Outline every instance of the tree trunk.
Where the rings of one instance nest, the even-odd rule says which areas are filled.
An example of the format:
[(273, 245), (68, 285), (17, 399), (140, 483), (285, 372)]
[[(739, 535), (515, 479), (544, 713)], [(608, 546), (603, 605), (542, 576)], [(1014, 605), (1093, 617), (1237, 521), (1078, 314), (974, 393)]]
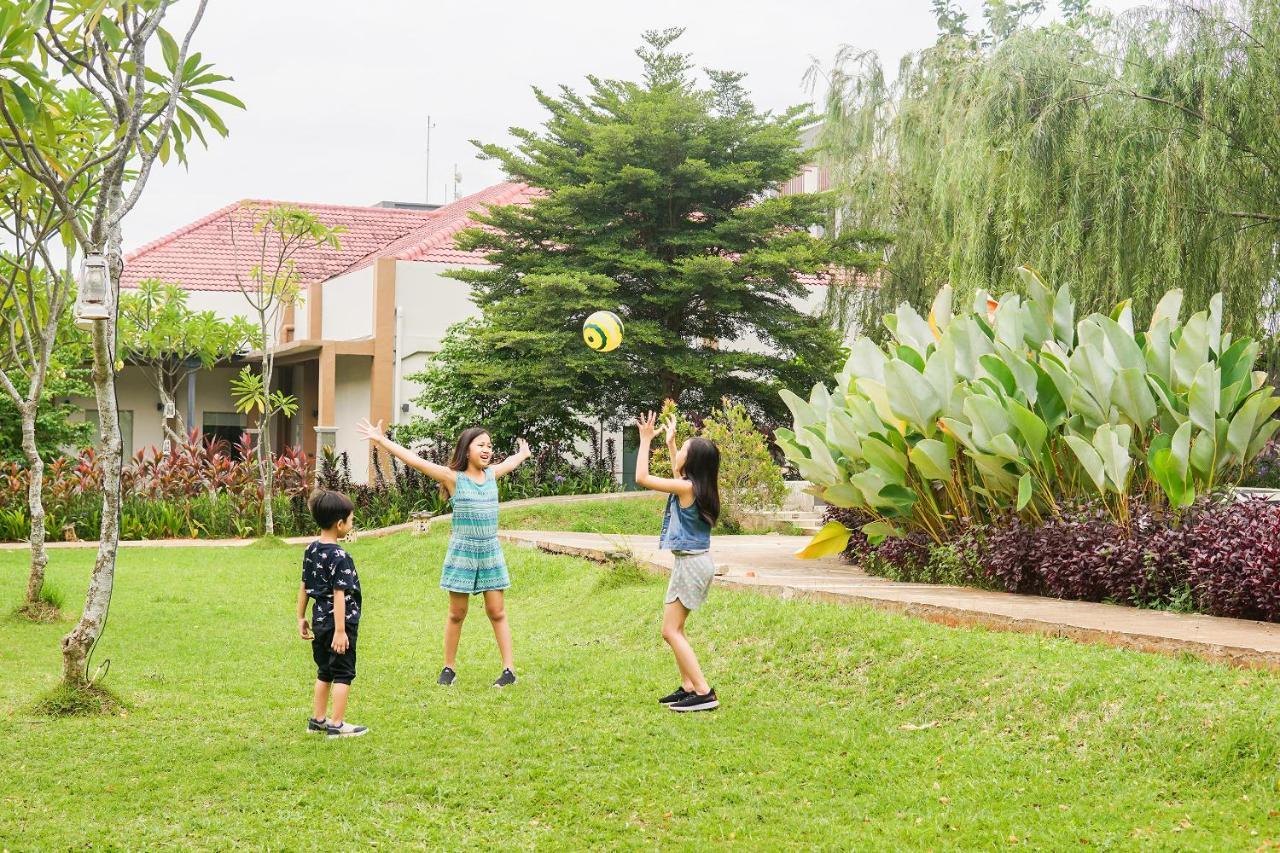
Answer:
[(274, 362), (272, 352), (275, 341), (267, 336), (268, 323), (263, 315), (260, 322), (264, 347), (262, 364), (264, 393), (266, 397), (266, 405), (259, 426), (258, 458), (263, 485), (264, 535), (274, 536), (274, 511), (273, 502), (274, 480), (274, 460), (271, 433), (274, 411), (271, 404), (271, 386)]
[(31, 549), (31, 563), (25, 601), (28, 606), (38, 604), (43, 586), (48, 559), (46, 548), (45, 512), (42, 497), (43, 475), (43, 462), (39, 455), (36, 442), (35, 425), (39, 400), (30, 400), (21, 408), (22, 444), (29, 468), (28, 505), (30, 524), (29, 540)]
[(174, 393), (161, 382), (157, 386), (161, 400), (161, 404), (167, 409), (169, 405), (173, 404), (175, 414), (174, 418), (167, 418), (162, 414), (162, 429), (164, 436), (170, 440), (175, 448), (186, 443), (187, 439), (185, 425), (178, 409)]
[[(75, 627), (61, 640), (64, 683), (81, 687), (88, 683), (87, 667), (89, 655), (104, 627), (112, 593), (118, 544), (121, 498), (122, 450), (115, 382), (114, 358), (115, 348), (115, 319), (94, 322), (93, 337), (94, 360), (92, 375), (101, 428), (101, 462), (103, 474), (103, 500), (98, 552), (86, 596), (84, 609)], [(109, 238), (107, 253), (112, 290), (118, 306), (119, 278), (123, 268), (118, 229)]]

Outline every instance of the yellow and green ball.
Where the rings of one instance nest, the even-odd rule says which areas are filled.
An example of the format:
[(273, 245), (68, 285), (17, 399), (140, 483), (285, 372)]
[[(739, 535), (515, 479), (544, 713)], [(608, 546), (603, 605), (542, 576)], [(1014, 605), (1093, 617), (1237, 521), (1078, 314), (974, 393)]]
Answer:
[(609, 352), (618, 348), (622, 342), (623, 330), (623, 322), (615, 313), (608, 311), (598, 311), (588, 316), (583, 325), (583, 338), (588, 347), (599, 352)]

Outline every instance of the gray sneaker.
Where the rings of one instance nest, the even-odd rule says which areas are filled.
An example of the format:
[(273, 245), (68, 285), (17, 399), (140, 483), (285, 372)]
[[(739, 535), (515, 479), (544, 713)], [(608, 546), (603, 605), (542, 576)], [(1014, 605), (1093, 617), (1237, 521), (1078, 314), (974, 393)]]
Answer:
[(501, 674), (492, 686), (497, 688), (501, 688), (509, 686), (517, 682), (515, 674), (508, 668), (503, 670)]
[(341, 726), (336, 726), (331, 724), (327, 726), (327, 735), (330, 739), (350, 737), (358, 737), (367, 733), (370, 730), (364, 726), (358, 726), (345, 722)]

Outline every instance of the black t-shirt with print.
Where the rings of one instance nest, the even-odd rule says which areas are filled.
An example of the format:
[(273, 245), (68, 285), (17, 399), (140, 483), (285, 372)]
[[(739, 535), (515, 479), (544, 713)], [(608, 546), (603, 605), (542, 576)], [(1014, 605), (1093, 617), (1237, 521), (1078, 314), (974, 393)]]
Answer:
[(361, 609), (361, 592), (354, 562), (348, 553), (337, 544), (315, 541), (307, 549), (303, 557), (302, 581), (307, 595), (314, 600), (312, 615), (313, 631), (333, 630), (334, 590), (343, 589), (345, 597), (345, 625), (358, 625)]

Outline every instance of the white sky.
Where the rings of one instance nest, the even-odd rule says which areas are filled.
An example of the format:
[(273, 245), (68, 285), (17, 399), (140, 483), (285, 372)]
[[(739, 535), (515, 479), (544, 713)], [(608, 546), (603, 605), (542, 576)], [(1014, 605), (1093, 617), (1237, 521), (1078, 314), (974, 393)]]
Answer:
[[(462, 2), (455, 0), (212, 0), (192, 45), (235, 81), (226, 87), (248, 104), (247, 112), (225, 107), (221, 112), (231, 131), (225, 140), (210, 134), (210, 149), (189, 148), (189, 169), (174, 164), (154, 172), (140, 202), (124, 222), (125, 246), (134, 248), (240, 198), (368, 205), (384, 199), (422, 201), (425, 189), (427, 115), (431, 115), (431, 201), (451, 200), (454, 163), (462, 175), (461, 194), (473, 192), (503, 179), (496, 165), (475, 159), (469, 138), (506, 143), (508, 126), (538, 127), (546, 116), (529, 91), (533, 84), (553, 91), (560, 83), (585, 90), (584, 74), (637, 80), (640, 62), (634, 55), (642, 30), (681, 26), (687, 29), (677, 48), (693, 54), (695, 65), (748, 72), (745, 82), (759, 107), (779, 108), (811, 100), (800, 81), (814, 56), (828, 63), (842, 43), (879, 51), (887, 69), (894, 69), (903, 54), (929, 45), (937, 33), (927, 0), (647, 0), (640, 2), (569, 0)], [(170, 13), (175, 36), (190, 17), (191, 0)], [(1095, 0), (1096, 5), (1118, 10), (1144, 5), (1140, 0)], [(982, 0), (961, 0), (976, 21)]]

